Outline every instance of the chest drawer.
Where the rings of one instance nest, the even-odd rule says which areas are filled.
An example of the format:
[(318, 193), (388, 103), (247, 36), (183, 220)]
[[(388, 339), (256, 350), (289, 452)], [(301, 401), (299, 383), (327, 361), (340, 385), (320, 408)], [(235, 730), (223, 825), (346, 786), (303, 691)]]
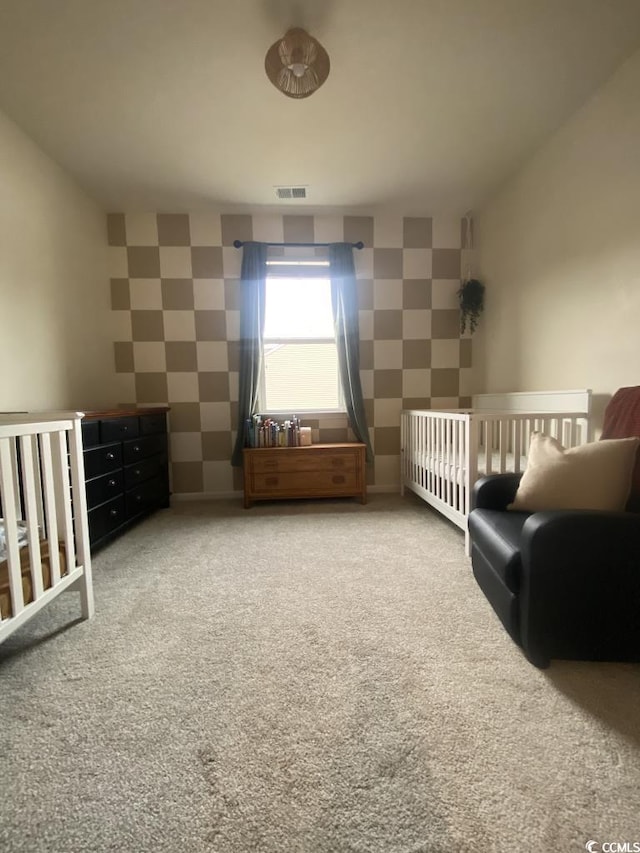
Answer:
[(90, 421), (83, 420), (81, 426), (83, 443), (83, 447), (87, 448), (99, 445), (100, 443), (100, 435), (99, 422), (94, 420), (88, 420)]
[(252, 489), (255, 495), (268, 495), (283, 494), (299, 495), (303, 493), (313, 496), (330, 495), (339, 495), (345, 492), (351, 494), (358, 489), (358, 480), (356, 472), (310, 471), (306, 472), (287, 472), (255, 474), (252, 480)]
[(121, 493), (124, 487), (123, 481), (124, 481), (122, 470), (118, 469), (106, 474), (88, 481), (86, 485), (87, 503), (89, 510), (109, 500)]
[(142, 459), (135, 463), (124, 468), (124, 485), (126, 489), (130, 489), (143, 482), (156, 476), (160, 476), (166, 471), (167, 463), (167, 459), (165, 454), (158, 454), (150, 458)]
[(164, 491), (164, 487), (160, 475), (144, 482), (125, 493), (125, 508), (127, 520), (141, 513), (161, 505), (161, 499)]
[(139, 423), (137, 417), (132, 416), (130, 417), (121, 417), (110, 419), (105, 419), (100, 421), (100, 438), (102, 443), (114, 442), (129, 438), (133, 438), (137, 436), (139, 432)]
[(251, 456), (249, 464), (254, 473), (283, 472), (310, 472), (322, 470), (355, 471), (358, 463), (358, 458), (356, 454), (350, 451), (326, 453), (303, 449), (286, 449), (279, 451), (269, 451), (257, 452)]
[(166, 432), (166, 416), (163, 412), (158, 414), (148, 414), (140, 416), (139, 420), (140, 430), (140, 434), (145, 435)]
[(90, 539), (92, 543), (100, 539), (121, 525), (125, 519), (125, 500), (123, 494), (89, 511), (88, 516), (88, 523)]
[(115, 470), (121, 467), (122, 463), (122, 448), (121, 444), (111, 444), (89, 449), (84, 452), (85, 477), (90, 479)]
[(123, 442), (124, 461), (125, 465), (131, 464), (158, 453), (166, 451), (167, 443), (166, 435), (162, 434), (154, 434), (143, 436), (133, 440)]

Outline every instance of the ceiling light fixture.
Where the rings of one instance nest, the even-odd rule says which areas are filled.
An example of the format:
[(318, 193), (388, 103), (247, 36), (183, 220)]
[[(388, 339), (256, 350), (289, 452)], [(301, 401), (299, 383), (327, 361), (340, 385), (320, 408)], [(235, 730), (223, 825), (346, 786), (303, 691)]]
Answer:
[(309, 96), (323, 84), (329, 75), (330, 61), (326, 51), (318, 41), (301, 28), (292, 28), (268, 49), (265, 59), (265, 70), (269, 79), (284, 95), (294, 98), (304, 98)]

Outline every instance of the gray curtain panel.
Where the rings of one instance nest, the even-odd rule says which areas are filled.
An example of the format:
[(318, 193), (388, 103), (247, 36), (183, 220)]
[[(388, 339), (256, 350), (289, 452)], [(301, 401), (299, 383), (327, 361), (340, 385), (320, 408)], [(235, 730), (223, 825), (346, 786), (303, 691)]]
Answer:
[(242, 465), (242, 451), (245, 444), (245, 421), (257, 412), (265, 312), (267, 246), (263, 243), (248, 242), (243, 245), (243, 252), (240, 287), (239, 397), (236, 443), (232, 455), (231, 464), (237, 467)]
[(358, 300), (352, 244), (336, 243), (329, 246), (332, 306), (340, 372), (344, 398), (351, 427), (357, 439), (366, 445), (366, 458), (369, 463), (374, 460), (368, 432), (359, 371), (359, 325)]

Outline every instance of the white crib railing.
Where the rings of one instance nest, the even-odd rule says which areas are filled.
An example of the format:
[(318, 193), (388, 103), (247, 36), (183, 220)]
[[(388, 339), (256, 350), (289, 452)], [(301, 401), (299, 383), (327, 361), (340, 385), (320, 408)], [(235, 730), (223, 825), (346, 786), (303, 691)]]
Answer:
[(418, 410), (403, 410), (401, 414), (401, 493), (407, 487), (466, 532), (472, 488), (478, 477), (490, 474), (524, 471), (531, 433), (535, 431), (543, 432), (556, 438), (567, 448), (589, 441), (589, 420), (584, 412), (493, 412)]
[[(82, 613), (86, 619), (94, 614), (81, 431), (81, 415), (77, 413), (59, 413), (48, 415), (40, 413), (34, 416), (0, 416), (0, 505), (2, 512), (6, 555), (0, 565), (8, 580), (11, 615), (0, 616), (0, 642), (65, 589), (72, 587), (80, 590)], [(43, 549), (46, 549), (50, 581), (45, 589), (43, 578)], [(31, 601), (25, 601), (23, 577), (30, 581)], [(26, 527), (26, 542), (21, 549), (20, 528)]]

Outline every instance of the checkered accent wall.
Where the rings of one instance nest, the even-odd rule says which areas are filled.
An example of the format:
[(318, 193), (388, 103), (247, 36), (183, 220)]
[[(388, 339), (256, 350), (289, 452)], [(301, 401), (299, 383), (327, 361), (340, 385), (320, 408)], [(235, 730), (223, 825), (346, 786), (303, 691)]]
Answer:
[[(465, 221), (458, 218), (278, 215), (155, 214), (140, 215), (112, 214), (108, 216), (108, 235), (111, 258), (111, 301), (115, 330), (115, 365), (129, 396), (122, 404), (169, 404), (172, 487), (175, 493), (227, 494), (241, 488), (241, 473), (229, 465), (237, 419), (240, 250), (233, 248), (233, 240), (305, 242), (362, 241), (366, 248), (354, 252), (359, 289), (362, 385), (375, 461), (368, 471), (369, 485), (388, 487), (399, 484), (400, 412), (402, 408), (459, 407), (470, 403), (471, 338), (460, 335), (457, 293), (463, 273), (471, 263), (470, 250), (462, 248)], [(345, 415), (303, 418), (303, 423), (312, 427), (313, 441), (340, 441), (352, 438)]]

